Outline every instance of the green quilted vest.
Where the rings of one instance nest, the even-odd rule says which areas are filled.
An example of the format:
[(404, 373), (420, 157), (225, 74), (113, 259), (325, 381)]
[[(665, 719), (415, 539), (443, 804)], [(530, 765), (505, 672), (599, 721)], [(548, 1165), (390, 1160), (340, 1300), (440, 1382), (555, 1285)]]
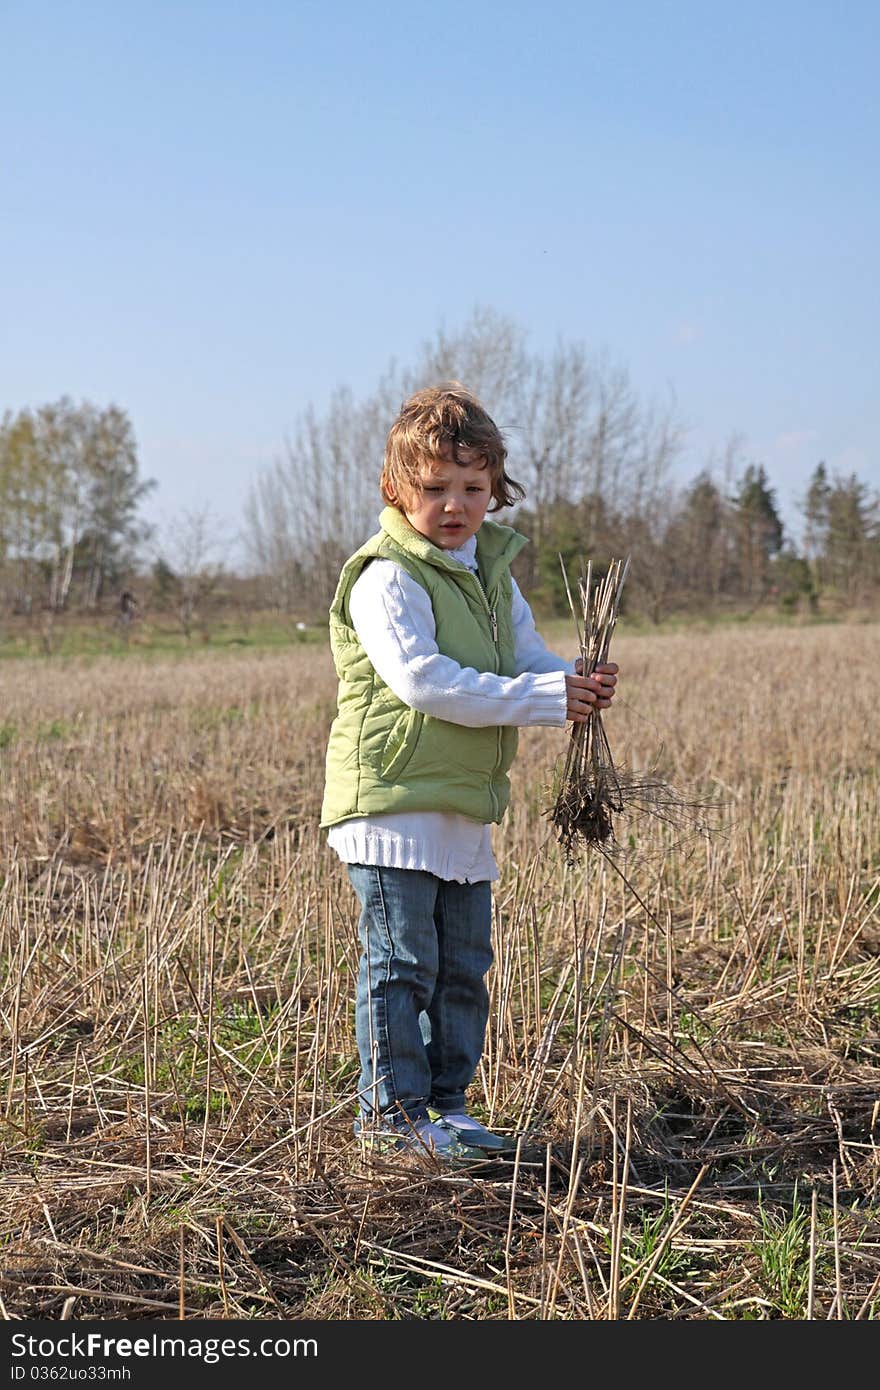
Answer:
[(380, 530), (344, 565), (330, 611), (331, 648), (339, 683), (338, 710), (329, 735), (321, 826), (329, 826), (351, 817), (394, 812), (434, 810), (462, 814), (482, 823), (500, 822), (509, 802), (508, 772), (518, 744), (515, 726), (472, 728), (428, 716), (404, 704), (382, 680), (370, 662), (349, 620), (349, 592), (365, 565), (375, 558), (392, 559), (429, 593), (436, 624), (436, 641), (441, 652), (464, 666), (505, 675), (515, 674), (510, 563), (526, 539), (511, 528), (486, 520), (477, 533), (478, 578), (413, 529), (400, 511), (387, 506), (380, 515)]

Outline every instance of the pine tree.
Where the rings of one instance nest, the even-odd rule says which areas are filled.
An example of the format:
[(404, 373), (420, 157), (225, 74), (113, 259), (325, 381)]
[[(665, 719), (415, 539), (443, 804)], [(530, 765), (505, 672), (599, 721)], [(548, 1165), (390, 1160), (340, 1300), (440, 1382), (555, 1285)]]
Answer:
[(828, 492), (824, 560), (831, 586), (846, 605), (851, 606), (859, 602), (878, 580), (878, 555), (880, 551), (880, 525), (878, 521), (878, 500), (854, 473), (845, 478), (838, 477)]
[(815, 588), (819, 590), (825, 582), (824, 561), (828, 522), (828, 506), (831, 489), (825, 463), (820, 461), (811, 478), (807, 493), (802, 506), (805, 521), (804, 540), (805, 558), (811, 569)]
[(738, 557), (741, 590), (753, 604), (759, 602), (769, 587), (772, 557), (780, 551), (784, 536), (783, 526), (776, 507), (775, 495), (764, 466), (751, 464), (746, 467), (735, 494), (731, 499)]

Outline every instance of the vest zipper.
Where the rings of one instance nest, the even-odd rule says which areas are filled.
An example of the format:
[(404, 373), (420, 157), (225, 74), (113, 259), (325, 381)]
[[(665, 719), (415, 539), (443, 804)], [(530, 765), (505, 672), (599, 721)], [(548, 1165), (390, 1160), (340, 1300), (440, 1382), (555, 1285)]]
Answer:
[(496, 608), (490, 606), (487, 594), (479, 577), (475, 575), (478, 591), (482, 600), (490, 621), (493, 643), (495, 650), (495, 659), (496, 675), (499, 671), (499, 662), (498, 625)]
[[(480, 576), (476, 574), (477, 587), (486, 608), (490, 620), (493, 642), (495, 649), (495, 665), (497, 674), (500, 668), (500, 652), (498, 642), (498, 632), (497, 611), (495, 607), (490, 606), (487, 594)], [(490, 778), (489, 791), (492, 802), (494, 815), (498, 813), (498, 801), (494, 786), (496, 774), (501, 764), (503, 754), (502, 737), (502, 729), (499, 725), (496, 730), (496, 759)]]

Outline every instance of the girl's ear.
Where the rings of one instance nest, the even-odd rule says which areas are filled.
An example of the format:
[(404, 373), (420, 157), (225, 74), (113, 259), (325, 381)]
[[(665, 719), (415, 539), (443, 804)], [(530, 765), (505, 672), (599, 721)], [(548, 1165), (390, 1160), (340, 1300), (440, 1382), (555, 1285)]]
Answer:
[(400, 511), (405, 512), (406, 508), (412, 503), (415, 493), (414, 487), (407, 489), (405, 485), (396, 488), (391, 484), (386, 484), (383, 490), (383, 494), (389, 505), (396, 507)]

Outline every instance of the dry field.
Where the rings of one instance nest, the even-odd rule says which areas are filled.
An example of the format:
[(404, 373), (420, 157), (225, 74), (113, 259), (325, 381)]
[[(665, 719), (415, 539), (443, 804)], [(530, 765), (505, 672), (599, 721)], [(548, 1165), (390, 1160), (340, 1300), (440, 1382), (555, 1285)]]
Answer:
[(4, 664), (0, 755), (2, 1091), (0, 1095), (0, 1315), (10, 1318), (496, 1319), (870, 1319), (880, 1316), (880, 727), (877, 696), (880, 626), (753, 629), (632, 637), (622, 624), (612, 646), (623, 671), (619, 697), (605, 721), (614, 755), (635, 769), (655, 763), (684, 795), (723, 802), (710, 830), (621, 818), (616, 829), (626, 855), (566, 864), (546, 818), (552, 769), (566, 748), (563, 730), (526, 731), (514, 773), (514, 807), (496, 839), (500, 859), (490, 1033), (472, 1104), (488, 1122), (525, 1133), (516, 1160), (451, 1173), (414, 1160), (361, 1157), (353, 1136), (355, 898), (316, 826), (334, 684), (327, 649), (307, 644), (261, 656), (202, 651), (184, 659), (27, 660)]

